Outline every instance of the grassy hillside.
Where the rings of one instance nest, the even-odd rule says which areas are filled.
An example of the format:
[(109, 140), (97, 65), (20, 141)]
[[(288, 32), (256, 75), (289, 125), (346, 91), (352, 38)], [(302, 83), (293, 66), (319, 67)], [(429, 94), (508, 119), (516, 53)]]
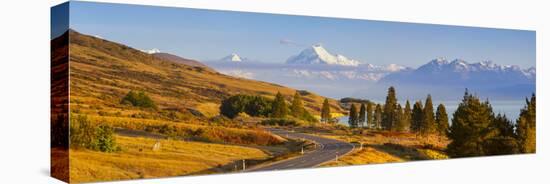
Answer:
[[(231, 95), (240, 94), (262, 95), (272, 99), (279, 90), (289, 102), (296, 90), (275, 84), (233, 77), (225, 75), (204, 67), (186, 65), (179, 62), (173, 62), (168, 59), (147, 54), (123, 45), (90, 36), (84, 35), (74, 31), (70, 31), (70, 48), (71, 104), (76, 106), (71, 109), (89, 110), (98, 107), (104, 108), (108, 111), (120, 108), (119, 101), (129, 90), (137, 90), (147, 92), (158, 104), (160, 109), (197, 112), (211, 116), (217, 114), (218, 106), (221, 100)], [(324, 98), (313, 93), (307, 92), (302, 94), (307, 109), (315, 115), (320, 114), (319, 110)], [(341, 111), (336, 101), (331, 99), (331, 104), (335, 112)]]
[[(70, 154), (70, 181), (78, 182), (185, 175), (209, 172), (228, 172), (227, 168), (229, 164), (246, 159), (261, 161), (272, 159), (278, 155), (283, 155), (296, 150), (287, 148), (291, 142), (265, 131), (252, 122), (247, 122), (237, 119), (233, 120), (218, 116), (221, 100), (237, 94), (258, 95), (273, 99), (277, 92), (281, 92), (289, 103), (296, 90), (275, 84), (227, 76), (207, 67), (203, 67), (200, 63), (170, 55), (150, 55), (124, 45), (85, 35), (71, 30), (68, 32), (70, 53), (69, 62), (71, 127), (87, 122), (90, 128), (80, 132), (93, 132), (96, 127), (108, 125), (119, 130), (114, 137), (119, 150), (112, 152), (103, 152), (86, 147), (80, 149), (71, 144)], [(301, 91), (305, 108), (314, 115), (318, 115), (324, 97), (309, 92)], [(154, 103), (154, 107), (142, 107), (122, 102), (130, 91), (144, 92)], [(341, 112), (337, 101), (330, 99), (334, 113)], [(160, 150), (151, 150), (156, 141), (160, 141), (162, 145)], [(132, 137), (122, 134), (125, 132), (141, 132)], [(145, 136), (150, 134), (162, 135), (158, 137)], [(284, 150), (277, 154), (272, 150)], [(55, 153), (61, 157), (67, 153)]]
[[(266, 159), (268, 155), (259, 149), (237, 146), (226, 145), (195, 142), (186, 142), (170, 140), (159, 140), (148, 138), (136, 138), (117, 136), (117, 142), (123, 147), (122, 151), (114, 153), (104, 153), (85, 150), (71, 150), (70, 166), (71, 182), (86, 182), (129, 179), (148, 178), (187, 175), (200, 172), (214, 167), (218, 167), (229, 164), (242, 159)], [(157, 151), (151, 148), (158, 142), (160, 147)]]

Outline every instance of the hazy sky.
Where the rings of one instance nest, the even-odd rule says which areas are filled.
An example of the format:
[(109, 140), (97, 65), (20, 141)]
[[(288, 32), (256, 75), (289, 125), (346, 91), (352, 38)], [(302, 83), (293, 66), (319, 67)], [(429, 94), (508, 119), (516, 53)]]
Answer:
[(433, 25), (313, 17), (203, 10), (192, 9), (80, 2), (71, 2), (70, 27), (82, 33), (97, 36), (141, 49), (157, 48), (164, 52), (172, 53), (183, 57), (201, 60), (211, 60), (221, 58), (232, 53), (237, 53), (244, 57), (265, 62), (282, 62), (312, 44), (320, 43), (328, 50), (334, 54), (338, 53), (365, 63), (380, 65), (394, 63), (413, 67), (417, 67), (436, 57), (445, 57), (450, 60), (460, 58), (470, 62), (477, 62), (483, 60), (491, 60), (499, 64), (511, 64), (527, 67), (535, 66), (535, 31), (525, 31)]

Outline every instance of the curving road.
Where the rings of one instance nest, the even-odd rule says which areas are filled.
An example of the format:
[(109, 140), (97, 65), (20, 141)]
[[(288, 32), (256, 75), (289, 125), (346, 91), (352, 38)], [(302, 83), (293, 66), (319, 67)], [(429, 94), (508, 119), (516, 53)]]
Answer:
[(262, 171), (277, 170), (288, 169), (309, 168), (314, 167), (323, 163), (330, 161), (335, 160), (336, 156), (340, 156), (345, 154), (353, 150), (354, 146), (349, 143), (337, 140), (311, 135), (293, 132), (277, 129), (266, 129), (269, 131), (280, 136), (289, 138), (294, 139), (306, 139), (317, 143), (317, 149), (310, 152), (307, 152), (303, 155), (299, 157), (277, 162), (269, 165), (248, 169), (247, 171)]

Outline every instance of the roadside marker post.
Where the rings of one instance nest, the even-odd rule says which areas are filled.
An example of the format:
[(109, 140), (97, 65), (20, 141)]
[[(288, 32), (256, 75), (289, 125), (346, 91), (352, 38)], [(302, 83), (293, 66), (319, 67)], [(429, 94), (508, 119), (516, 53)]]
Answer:
[(301, 154), (304, 154), (304, 146), (302, 146), (301, 150)]
[(246, 168), (246, 166), (244, 158), (242, 164), (243, 162), (243, 172)]

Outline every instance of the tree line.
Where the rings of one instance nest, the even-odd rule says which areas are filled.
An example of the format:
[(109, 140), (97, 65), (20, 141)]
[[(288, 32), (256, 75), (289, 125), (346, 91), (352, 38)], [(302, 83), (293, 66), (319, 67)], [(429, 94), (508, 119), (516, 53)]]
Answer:
[(262, 96), (252, 95), (238, 94), (222, 100), (220, 108), (220, 114), (230, 118), (235, 118), (241, 113), (245, 113), (250, 116), (257, 117), (284, 118), (292, 117), (307, 121), (317, 121), (305, 108), (300, 94), (297, 90), (289, 105), (286, 101), (284, 96), (279, 91), (273, 100)]
[(397, 102), (396, 91), (394, 87), (390, 87), (384, 104), (376, 104), (371, 102), (361, 103), (359, 108), (354, 104), (350, 106), (348, 125), (353, 128), (361, 127), (399, 132), (408, 132), (427, 137), (434, 135), (448, 137), (451, 141), (447, 150), (450, 156), (455, 157), (490, 155), (521, 153), (535, 153), (535, 115), (535, 95), (526, 100), (526, 105), (520, 112), (520, 116), (515, 125), (504, 115), (494, 113), (488, 100), (483, 102), (477, 97), (471, 94), (466, 90), (464, 98), (452, 116), (452, 124), (449, 126), (448, 115), (444, 105), (440, 103), (434, 111), (434, 107), (431, 95), (427, 95), (425, 103), (419, 100), (412, 104), (407, 100), (404, 107)]

